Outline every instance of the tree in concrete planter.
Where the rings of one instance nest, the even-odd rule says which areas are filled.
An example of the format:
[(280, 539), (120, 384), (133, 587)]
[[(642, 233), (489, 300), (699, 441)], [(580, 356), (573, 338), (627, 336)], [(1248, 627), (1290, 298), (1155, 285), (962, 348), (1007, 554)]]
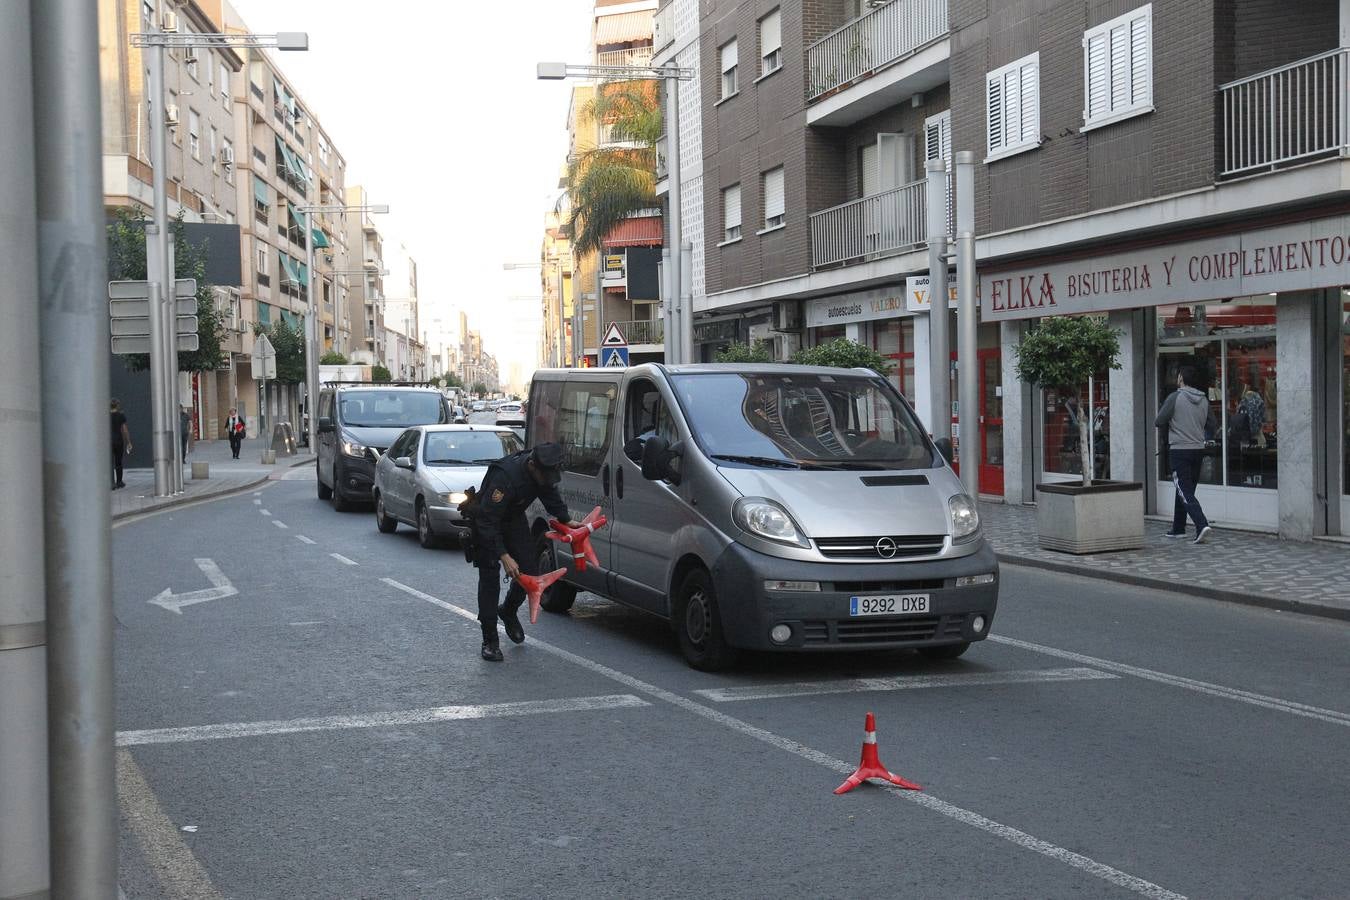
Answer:
[(372, 383), (390, 383), (392, 380), (392, 376), (389, 370), (382, 365), (376, 365), (372, 367)]
[(346, 365), (348, 361), (347, 357), (341, 353), (330, 349), (321, 356), (320, 361), (320, 365)]
[(889, 374), (894, 367), (894, 362), (883, 354), (858, 342), (843, 338), (838, 339), (810, 348), (800, 350), (793, 356), (793, 362), (802, 365), (870, 369), (882, 375)]
[[(1077, 398), (1093, 375), (1105, 369), (1119, 370), (1119, 332), (1109, 327), (1104, 319), (1091, 316), (1055, 317), (1044, 319), (1024, 338), (1016, 350), (1017, 359), (1015, 368), (1019, 378), (1035, 387), (1057, 389)], [(1078, 416), (1079, 440), (1083, 486), (1091, 486), (1093, 469), (1091, 459), (1092, 436), (1090, 416), (1085, 411)]]

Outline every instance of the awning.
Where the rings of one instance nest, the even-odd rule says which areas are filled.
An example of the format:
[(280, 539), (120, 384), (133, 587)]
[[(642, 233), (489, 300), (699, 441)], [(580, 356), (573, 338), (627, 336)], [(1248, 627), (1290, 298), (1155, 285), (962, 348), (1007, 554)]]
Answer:
[(282, 160), (284, 168), (293, 177), (307, 184), (309, 180), (307, 168), (297, 155), (293, 153), (278, 134), (276, 141), (278, 158)]
[(269, 189), (267, 184), (262, 178), (255, 174), (254, 176), (254, 192), (256, 201), (265, 206), (269, 205)]
[(661, 217), (657, 216), (624, 219), (603, 240), (604, 247), (618, 247), (660, 245), (663, 239), (663, 226)]
[(296, 261), (295, 265), (297, 272), (297, 277), (299, 284), (303, 287), (308, 287), (309, 281), (309, 273), (307, 264)]
[(271, 308), (269, 304), (260, 301), (257, 304), (257, 320), (259, 325), (271, 325), (271, 318), (270, 314)]
[(312, 244), (315, 249), (326, 249), (331, 247), (330, 243), (322, 231), (317, 228), (311, 229), (312, 237)]
[(653, 23), (654, 15), (652, 11), (638, 11), (597, 17), (595, 29), (596, 33), (595, 42), (596, 46), (629, 43), (639, 41), (651, 41), (653, 37)]
[(280, 264), (284, 281), (296, 284), (299, 284), (299, 274), (294, 261), (284, 252), (278, 251), (279, 255)]
[(289, 327), (293, 329), (300, 329), (302, 322), (300, 316), (286, 309), (281, 309), (280, 311), (283, 322)]
[(291, 223), (291, 227), (299, 231), (303, 236), (305, 226), (303, 218), (296, 210), (295, 206), (288, 204), (288, 212)]

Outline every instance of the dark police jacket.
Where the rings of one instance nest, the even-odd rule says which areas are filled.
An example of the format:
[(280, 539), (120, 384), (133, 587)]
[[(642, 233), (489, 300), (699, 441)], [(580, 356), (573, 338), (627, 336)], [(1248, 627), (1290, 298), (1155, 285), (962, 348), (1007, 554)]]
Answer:
[(537, 499), (541, 501), (550, 515), (562, 521), (570, 520), (568, 508), (558, 492), (556, 485), (540, 486), (526, 469), (530, 451), (522, 451), (500, 459), (490, 465), (478, 492), (476, 509), (472, 521), (476, 531), (476, 543), (480, 552), (496, 560), (506, 551), (504, 534), (514, 520), (525, 525), (524, 514), (526, 509)]

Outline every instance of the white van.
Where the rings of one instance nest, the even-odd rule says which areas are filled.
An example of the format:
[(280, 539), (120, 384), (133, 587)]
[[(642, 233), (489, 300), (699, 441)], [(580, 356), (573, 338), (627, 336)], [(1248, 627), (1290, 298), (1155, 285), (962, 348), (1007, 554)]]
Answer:
[[(560, 491), (577, 518), (599, 505), (610, 523), (591, 538), (601, 565), (570, 573), (543, 598), (548, 611), (567, 611), (579, 590), (588, 591), (671, 620), (686, 659), (695, 668), (714, 670), (731, 665), (738, 649), (812, 651), (912, 647), (933, 658), (954, 658), (988, 635), (998, 596), (998, 565), (981, 532), (977, 507), (908, 405), (888, 380), (872, 372), (784, 365), (643, 365), (625, 369), (539, 370), (532, 377), (526, 446), (557, 440), (568, 452)], [(547, 515), (537, 503), (530, 513), (543, 572), (567, 561), (544, 535)]]

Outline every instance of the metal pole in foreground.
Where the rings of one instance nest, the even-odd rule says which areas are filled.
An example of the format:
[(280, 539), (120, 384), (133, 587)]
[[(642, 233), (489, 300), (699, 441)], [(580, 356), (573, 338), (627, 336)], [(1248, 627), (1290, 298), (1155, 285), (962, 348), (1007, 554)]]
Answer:
[(929, 340), (930, 362), (929, 371), (932, 420), (929, 426), (933, 440), (951, 439), (950, 367), (950, 347), (948, 331), (948, 301), (946, 252), (947, 228), (947, 179), (945, 162), (939, 158), (927, 162), (927, 205), (929, 284)]
[(318, 318), (315, 300), (315, 271), (313, 237), (313, 210), (306, 210), (305, 216), (307, 276), (306, 386), (308, 417), (307, 439), (310, 452), (317, 454), (317, 400), (319, 387)]
[(676, 332), (672, 322), (672, 315), (674, 308), (674, 302), (670, 294), (670, 285), (669, 280), (672, 261), (670, 248), (662, 248), (661, 255), (661, 260), (658, 264), (658, 283), (662, 304), (664, 362), (669, 365), (674, 364), (677, 354), (673, 347), (673, 343)]
[[(49, 881), (48, 749), (47, 734), (47, 635), (43, 529), (33, 528), (27, 516), (0, 516), (0, 686), (0, 790), (0, 897), (48, 896)], [(6, 25), (0, 31), (0, 160), (0, 214), (6, 239), (0, 242), (0, 270), (7, 274), (0, 286), (0, 307), (7, 311), (6, 327), (0, 330), (0, 357), (7, 361), (8, 371), (0, 383), (0, 405), (7, 423), (0, 431), (0, 459), (37, 460), (42, 454), (42, 410), (37, 265), (36, 200), (34, 188), (33, 100), (28, 0), (6, 0), (0, 4)], [(0, 493), (11, 510), (43, 510), (43, 484), (26, 466), (12, 465), (0, 470)], [(105, 474), (101, 494), (107, 496), (110, 479)]]
[(960, 475), (967, 492), (973, 500), (978, 497), (981, 438), (979, 427), (979, 401), (978, 316), (975, 292), (974, 183), (975, 154), (969, 150), (955, 153), (956, 233), (956, 265), (958, 304), (958, 374), (959, 420), (963, 439), (960, 443)]
[(177, 327), (176, 264), (176, 245), (170, 232), (166, 232), (165, 240), (168, 246), (166, 271), (161, 306), (165, 314), (166, 349), (168, 354), (168, 361), (166, 366), (168, 391), (167, 402), (171, 436), (173, 490), (175, 494), (183, 492), (183, 467), (184, 463), (182, 438), (183, 428), (181, 409), (183, 398), (179, 389), (179, 373)]
[[(172, 331), (166, 333), (164, 306), (175, 303), (172, 276), (168, 275), (167, 170), (167, 136), (164, 71), (165, 47), (157, 43), (144, 49), (148, 56), (150, 77), (149, 115), (151, 147), (153, 205), (151, 225), (147, 229), (147, 281), (161, 285), (158, 300), (152, 292), (149, 304), (151, 401), (152, 429), (151, 453), (154, 470), (154, 493), (158, 498), (173, 494), (173, 419), (169, 417), (174, 374), (169, 367), (168, 341), (176, 340)], [(149, 31), (159, 34), (159, 21), (152, 21)]]
[(668, 279), (671, 300), (675, 309), (673, 320), (675, 333), (666, 337), (665, 344), (668, 356), (671, 346), (675, 347), (675, 363), (688, 363), (684, 333), (687, 323), (684, 312), (684, 295), (681, 256), (683, 244), (682, 224), (679, 102), (679, 83), (678, 66), (673, 59), (666, 67), (674, 71), (663, 80), (667, 90), (666, 129), (668, 141), (667, 150), (669, 229), (671, 263)]
[(679, 307), (682, 318), (679, 333), (681, 346), (680, 357), (683, 363), (693, 363), (693, 326), (692, 269), (693, 250), (692, 243), (682, 242), (679, 260), (681, 295)]
[[(114, 775), (113, 661), (108, 452), (101, 440), (71, 440), (71, 434), (99, 435), (107, 428), (109, 324), (106, 296), (106, 237), (103, 202), (100, 85), (97, 68), (77, 62), (97, 59), (99, 48), (97, 4), (92, 0), (29, 0), (32, 23), (34, 137), (38, 210), (42, 409), (61, 412), (43, 417), (42, 465), (48, 634), (48, 692), (52, 897), (114, 897), (117, 892), (117, 812)], [(162, 170), (162, 152), (154, 162)]]

